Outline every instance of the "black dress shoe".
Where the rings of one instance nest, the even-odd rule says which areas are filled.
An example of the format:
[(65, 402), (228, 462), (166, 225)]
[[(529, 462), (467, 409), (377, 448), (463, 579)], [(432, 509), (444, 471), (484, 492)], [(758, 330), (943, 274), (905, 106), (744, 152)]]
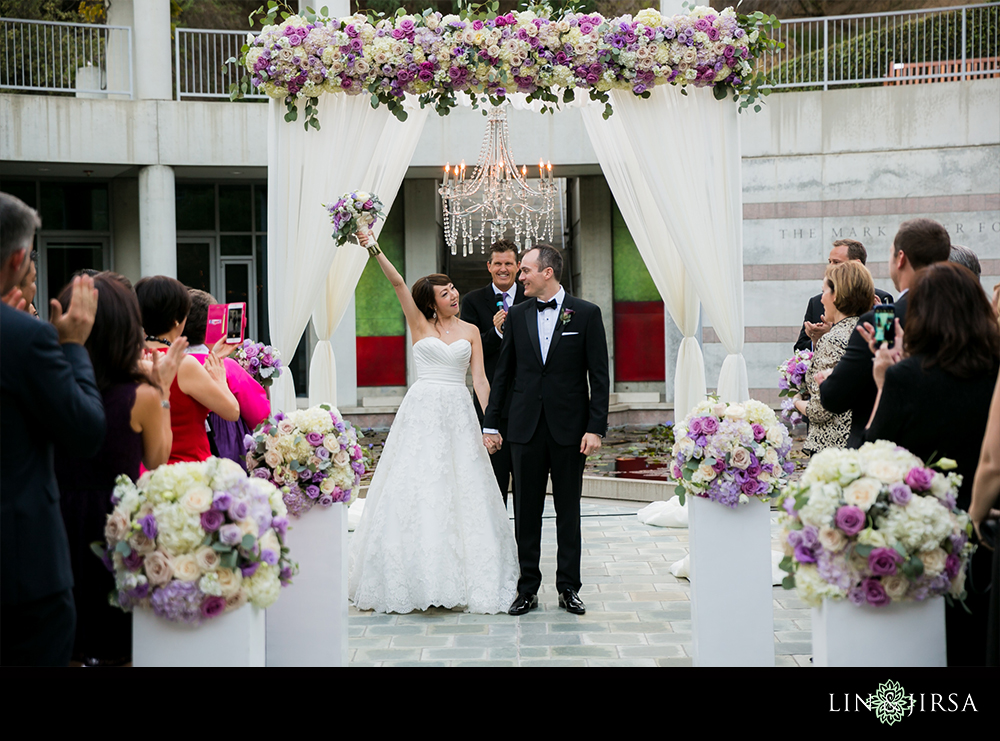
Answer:
[(585, 614), (585, 605), (575, 591), (571, 589), (567, 589), (559, 594), (558, 601), (559, 606), (568, 612), (574, 614), (581, 615)]
[(512, 604), (509, 610), (509, 614), (515, 616), (526, 614), (531, 610), (537, 608), (538, 604), (538, 600), (536, 595), (523, 595), (519, 593), (517, 597)]

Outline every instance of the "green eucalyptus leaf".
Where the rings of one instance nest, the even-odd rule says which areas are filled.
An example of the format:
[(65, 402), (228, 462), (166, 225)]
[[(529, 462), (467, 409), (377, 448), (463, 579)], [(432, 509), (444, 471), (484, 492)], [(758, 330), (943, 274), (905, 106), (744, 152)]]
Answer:
[(218, 541), (212, 544), (212, 549), (216, 552), (225, 554), (233, 551), (232, 547), (220, 541)]
[(245, 550), (249, 551), (253, 549), (256, 543), (256, 539), (253, 535), (248, 533), (244, 535), (241, 541), (241, 547)]
[(132, 550), (129, 544), (125, 541), (119, 541), (115, 547), (115, 551), (120, 554), (124, 557), (127, 557), (131, 555)]
[(795, 579), (794, 575), (790, 575), (783, 578), (782, 583), (782, 587), (787, 590), (795, 589)]

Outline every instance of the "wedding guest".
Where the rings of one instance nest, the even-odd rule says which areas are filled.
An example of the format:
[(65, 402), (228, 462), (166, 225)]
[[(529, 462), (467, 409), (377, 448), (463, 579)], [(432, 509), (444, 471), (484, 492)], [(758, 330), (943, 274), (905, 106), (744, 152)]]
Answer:
[(979, 259), (975, 252), (965, 246), (957, 245), (952, 245), (949, 261), (962, 265), (971, 270), (978, 279), (981, 275), (981, 267)]
[[(59, 497), (52, 460), (54, 444), (73, 446), (81, 456), (94, 455), (105, 440), (105, 414), (91, 363), (83, 346), (90, 334), (99, 297), (91, 278), (76, 278), (67, 304), (52, 299), (49, 322), (41, 322), (4, 302), (0, 307), (0, 627), (0, 660), (4, 665), (67, 666), (72, 654), (75, 624), (69, 544), (59, 509)], [(0, 294), (8, 295), (22, 280), (29, 267), (28, 258), (35, 231), (41, 224), (37, 213), (15, 197), (0, 192)]]
[[(205, 424), (209, 412), (213, 411), (231, 422), (239, 418), (239, 404), (227, 385), (225, 369), (214, 347), (203, 365), (194, 357), (185, 357), (170, 388), (171, 420), (173, 439), (169, 462), (206, 460), (212, 455)], [(141, 313), (147, 348), (163, 353), (183, 334), (191, 300), (186, 287), (175, 279), (165, 276), (153, 276), (142, 279), (134, 286)]]
[[(96, 382), (103, 399), (107, 428), (103, 445), (95, 456), (81, 456), (75, 446), (57, 446), (55, 460), (62, 515), (68, 535), (74, 582), (73, 595), (77, 618), (72, 660), (85, 666), (121, 666), (131, 662), (131, 615), (109, 605), (107, 596), (115, 587), (115, 578), (91, 550), (91, 543), (104, 540), (105, 524), (114, 507), (110, 499), (118, 476), (124, 474), (134, 481), (139, 478), (140, 464), (151, 470), (167, 462), (171, 447), (169, 392), (185, 347), (183, 338), (175, 342), (163, 359), (155, 352), (145, 370), (141, 366), (145, 349), (138, 301), (112, 273), (100, 273), (93, 279), (100, 296), (94, 326), (85, 344), (94, 369)], [(71, 293), (68, 286), (59, 297), (60, 304), (68, 301)]]
[[(956, 472), (964, 477), (956, 502), (960, 509), (969, 510), (973, 483), (988, 422), (988, 411), (1000, 368), (1000, 329), (993, 318), (990, 304), (976, 277), (966, 268), (950, 262), (939, 262), (918, 272), (911, 285), (905, 333), (893, 349), (880, 348), (873, 363), (873, 378), (878, 389), (872, 418), (864, 436), (867, 441), (890, 440), (925, 460), (948, 457), (957, 462)], [(948, 662), (950, 666), (984, 664), (988, 607), (986, 588), (989, 583), (991, 556), (982, 548), (973, 558), (966, 584), (969, 615), (959, 606), (947, 610)], [(897, 338), (902, 332), (901, 325), (897, 327)]]
[[(228, 386), (238, 401), (241, 416), (235, 421), (227, 421), (212, 411), (208, 416), (210, 445), (214, 445), (214, 453), (238, 463), (246, 469), (244, 440), (270, 413), (270, 403), (265, 390), (250, 374), (231, 358), (224, 358), (224, 364)], [(206, 292), (188, 288), (191, 299), (191, 304), (185, 329), (188, 339), (191, 344), (187, 352), (203, 364), (211, 351), (204, 343), (206, 334), (209, 306), (217, 303), (216, 299)]]
[[(992, 576), (990, 590), (986, 666), (1000, 666), (1000, 546), (997, 542), (997, 522), (1000, 518), (1000, 375), (994, 390), (988, 418), (987, 427), (974, 480), (969, 515), (982, 546), (992, 550)], [(982, 533), (983, 525), (988, 520), (992, 521), (992, 546), (987, 545)]]
[[(516, 244), (508, 240), (501, 239), (491, 245), (487, 269), (492, 277), (490, 283), (466, 295), (462, 303), (461, 319), (474, 325), (480, 330), (483, 347), (483, 357), (487, 380), (492, 383), (499, 355), (507, 313), (511, 307), (525, 300), (523, 285), (517, 279), (519, 260)], [(506, 507), (509, 490), (513, 491), (511, 452), (510, 446), (504, 446), (491, 454), (490, 459)], [(513, 392), (512, 388), (504, 404), (498, 429), (502, 437), (506, 438), (509, 413)], [(484, 415), (477, 400), (473, 400), (481, 424)]]
[(829, 447), (844, 447), (850, 432), (851, 410), (838, 414), (829, 412), (822, 404), (816, 374), (834, 368), (844, 354), (861, 314), (869, 310), (874, 300), (874, 284), (868, 269), (859, 260), (830, 265), (827, 269), (821, 296), (825, 320), (831, 328), (816, 341), (814, 354), (805, 378), (805, 383), (809, 396), (808, 402), (797, 396), (794, 402), (796, 408), (809, 422), (807, 439), (803, 448), (811, 455)]
[[(821, 401), (825, 409), (833, 413), (852, 412), (851, 432), (845, 446), (856, 449), (863, 443), (865, 426), (871, 415), (877, 390), (871, 372), (873, 355), (865, 338), (856, 331), (852, 336), (843, 356), (831, 373), (819, 376)], [(889, 261), (889, 273), (895, 287), (900, 294), (894, 305), (895, 317), (905, 326), (907, 303), (907, 292), (917, 272), (928, 265), (948, 260), (951, 244), (947, 230), (939, 223), (929, 219), (919, 218), (903, 222), (894, 238)], [(860, 317), (858, 327), (874, 324), (874, 313), (870, 311)]]
[(38, 312), (34, 305), (34, 301), (37, 291), (37, 250), (33, 250), (31, 254), (28, 272), (22, 280), (18, 287), (21, 291), (22, 296), (26, 303), (24, 310), (33, 316), (38, 317)]
[[(794, 351), (813, 349), (817, 340), (830, 330), (831, 322), (824, 316), (822, 300), (822, 294), (818, 294), (809, 300), (800, 334), (794, 346)], [(866, 265), (867, 259), (867, 250), (861, 242), (853, 239), (845, 238), (834, 241), (828, 257), (828, 267), (833, 265), (842, 264), (851, 261)], [(875, 293), (880, 303), (893, 303), (892, 295), (875, 287)]]

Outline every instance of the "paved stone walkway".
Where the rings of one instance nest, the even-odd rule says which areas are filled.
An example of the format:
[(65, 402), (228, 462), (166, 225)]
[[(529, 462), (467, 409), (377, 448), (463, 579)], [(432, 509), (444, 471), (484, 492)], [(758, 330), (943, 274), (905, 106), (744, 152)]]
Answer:
[[(546, 503), (541, 562), (544, 584), (539, 596), (540, 608), (518, 618), (507, 615), (475, 615), (435, 608), (419, 613), (385, 615), (349, 608), (349, 659), (352, 666), (691, 666), (690, 584), (672, 576), (668, 568), (688, 553), (688, 530), (651, 527), (639, 522), (635, 513), (645, 505), (585, 499), (582, 505), (582, 597), (588, 612), (579, 617), (558, 608), (554, 584), (556, 545), (554, 512), (550, 497)], [(809, 666), (811, 649), (810, 612), (805, 605), (779, 586), (774, 588), (776, 666)], [(772, 539), (778, 535), (772, 512)]]

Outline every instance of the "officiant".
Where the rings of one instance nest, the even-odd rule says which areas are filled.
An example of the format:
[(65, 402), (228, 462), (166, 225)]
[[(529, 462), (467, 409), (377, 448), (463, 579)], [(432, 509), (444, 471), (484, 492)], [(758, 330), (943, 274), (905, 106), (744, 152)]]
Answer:
[[(515, 244), (507, 239), (501, 239), (491, 245), (487, 267), (492, 281), (482, 288), (470, 292), (464, 297), (461, 312), (461, 319), (478, 327), (481, 333), (486, 376), (492, 386), (500, 349), (507, 312), (511, 306), (520, 303), (525, 299), (523, 287), (516, 279), (519, 271), (519, 258)], [(491, 455), (491, 461), (506, 507), (509, 488), (513, 492), (512, 469), (510, 447), (505, 445)], [(501, 436), (506, 440), (508, 419), (512, 394), (511, 388), (504, 403), (499, 429)], [(481, 424), (484, 411), (474, 397), (475, 408)]]

